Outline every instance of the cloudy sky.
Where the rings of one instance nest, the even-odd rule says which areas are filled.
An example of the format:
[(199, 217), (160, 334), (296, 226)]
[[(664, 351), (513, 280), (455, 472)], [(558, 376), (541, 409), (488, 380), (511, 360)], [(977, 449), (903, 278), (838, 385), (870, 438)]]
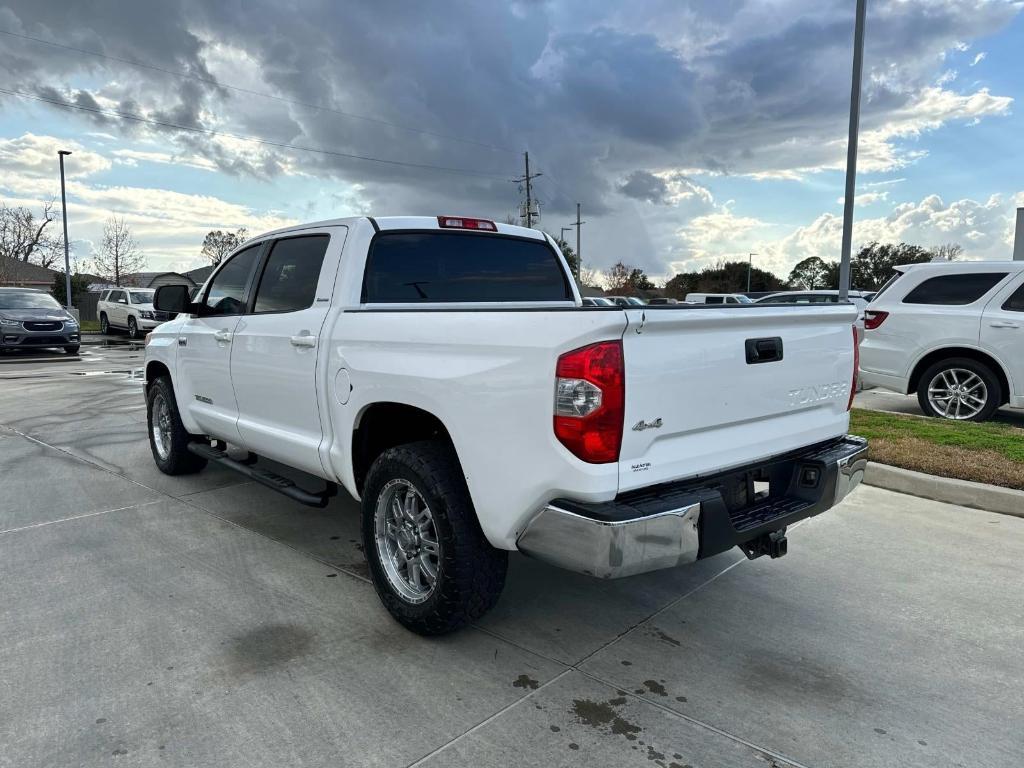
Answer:
[[(246, 226), (253, 233), (294, 222), (361, 214), (466, 214), (502, 219), (518, 207), (523, 149), (529, 149), (545, 228), (557, 235), (583, 203), (583, 261), (600, 270), (621, 259), (660, 276), (757, 251), (756, 262), (783, 275), (805, 256), (839, 257), (854, 0), (593, 0), (304, 2), (164, 0), (159, 3), (37, 0), (0, 4), (0, 197), (9, 204), (33, 204), (59, 193), (55, 152), (68, 148), (70, 234), (77, 256), (86, 259), (106, 217), (115, 212), (129, 220), (153, 270), (200, 267), (199, 247), (206, 231)], [(870, 0), (855, 241), (902, 240), (927, 246), (958, 241), (972, 258), (1009, 258), (1014, 207), (1024, 204), (1024, 125), (1017, 102), (1024, 94), (1024, 5), (1018, 0)]]

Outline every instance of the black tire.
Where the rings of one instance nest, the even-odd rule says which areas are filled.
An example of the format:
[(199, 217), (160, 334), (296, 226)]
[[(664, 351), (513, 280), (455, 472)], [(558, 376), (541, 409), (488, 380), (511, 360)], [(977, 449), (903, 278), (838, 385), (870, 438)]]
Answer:
[[(482, 532), (457, 459), (449, 446), (436, 441), (422, 441), (388, 449), (375, 460), (368, 473), (362, 495), (362, 538), (373, 584), (383, 604), (396, 620), (411, 631), (428, 636), (445, 634), (460, 628), (480, 617), (495, 605), (503, 588), (507, 570), (508, 553), (491, 546)], [(376, 507), (387, 483), (395, 479), (409, 482), (430, 508), (439, 546), (437, 573), (432, 592), (421, 602), (411, 602), (400, 594), (390, 581), (382, 561), (375, 534)]]
[(989, 420), (1003, 402), (1003, 392), (999, 379), (989, 366), (973, 359), (955, 357), (938, 361), (927, 368), (919, 379), (917, 392), (920, 408), (924, 414), (931, 417), (952, 419), (952, 416), (946, 416), (944, 412), (936, 409), (929, 398), (929, 385), (940, 373), (954, 369), (967, 370), (977, 375), (984, 383), (986, 390), (985, 404), (976, 414), (961, 420), (982, 421)]
[(63, 347), (65, 353), (69, 355), (77, 355), (80, 349), (80, 345), (67, 345)]
[[(171, 382), (167, 376), (156, 378), (147, 391), (147, 430), (152, 454), (157, 467), (164, 473), (170, 475), (181, 475), (197, 473), (206, 466), (207, 460), (188, 451), (188, 443), (204, 440), (201, 436), (193, 435), (187, 432), (180, 418)], [(157, 447), (153, 426), (154, 414), (159, 399), (166, 403), (168, 417), (165, 432), (168, 437), (168, 448), (166, 456), (162, 456)]]
[(101, 313), (100, 318), (100, 333), (105, 335), (109, 334), (110, 330), (109, 323), (106, 313)]
[(134, 316), (129, 316), (128, 321), (128, 335), (130, 339), (134, 340), (138, 339), (139, 335), (138, 327), (137, 322)]

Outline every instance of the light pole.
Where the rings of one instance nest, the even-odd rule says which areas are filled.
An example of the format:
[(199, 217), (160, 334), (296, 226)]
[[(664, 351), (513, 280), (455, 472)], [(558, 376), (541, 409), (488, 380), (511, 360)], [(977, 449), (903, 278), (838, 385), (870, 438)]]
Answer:
[(560, 240), (563, 242), (567, 242), (564, 237), (564, 233), (567, 231), (571, 231), (572, 227), (570, 226), (568, 227), (561, 227), (560, 230)]
[(865, 22), (866, 14), (866, 0), (857, 0), (854, 37), (853, 63), (845, 192), (839, 287), (839, 302), (848, 302), (852, 240), (852, 235), (859, 129)]
[(69, 255), (69, 247), (67, 218), (64, 161), (64, 156), (73, 154), (69, 151), (65, 150), (58, 151), (60, 172), (62, 207), (65, 260), (65, 276), (66, 298), (66, 307), (69, 311), (72, 307), (71, 281)]
[(747, 287), (747, 293), (751, 292), (751, 284), (752, 262), (752, 257), (759, 254), (752, 252), (748, 254), (748, 264)]

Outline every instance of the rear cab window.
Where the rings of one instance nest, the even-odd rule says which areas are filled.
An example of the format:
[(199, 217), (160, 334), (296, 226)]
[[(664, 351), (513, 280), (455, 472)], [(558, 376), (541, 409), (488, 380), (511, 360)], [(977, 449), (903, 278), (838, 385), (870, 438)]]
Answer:
[(1007, 277), (1008, 272), (988, 272), (984, 273), (962, 273), (943, 275), (926, 279), (910, 291), (903, 300), (903, 304), (919, 304), (953, 306), (970, 304), (981, 298), (999, 283)]
[(555, 250), (546, 241), (505, 235), (432, 231), (383, 231), (374, 237), (367, 260), (362, 291), (362, 303), (478, 303), (501, 302), (571, 302), (575, 299)]

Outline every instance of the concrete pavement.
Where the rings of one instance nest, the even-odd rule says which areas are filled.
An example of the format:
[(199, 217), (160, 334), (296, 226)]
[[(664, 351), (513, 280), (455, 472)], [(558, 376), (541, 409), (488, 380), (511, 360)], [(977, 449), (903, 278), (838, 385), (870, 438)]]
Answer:
[(215, 467), (191, 478), (167, 478), (154, 469), (146, 440), (137, 351), (112, 349), (67, 365), (41, 361), (0, 367), (0, 691), (0, 766), (632, 766), (1011, 766), (1024, 754), (1024, 732), (1014, 725), (1024, 712), (1024, 573), (1024, 521), (862, 487), (843, 506), (793, 528), (787, 558), (746, 562), (735, 551), (689, 567), (610, 583), (564, 573), (515, 554), (503, 599), (479, 625), (447, 638), (425, 640), (402, 630), (381, 608), (366, 578), (354, 501), (339, 497), (324, 511), (308, 509)]

